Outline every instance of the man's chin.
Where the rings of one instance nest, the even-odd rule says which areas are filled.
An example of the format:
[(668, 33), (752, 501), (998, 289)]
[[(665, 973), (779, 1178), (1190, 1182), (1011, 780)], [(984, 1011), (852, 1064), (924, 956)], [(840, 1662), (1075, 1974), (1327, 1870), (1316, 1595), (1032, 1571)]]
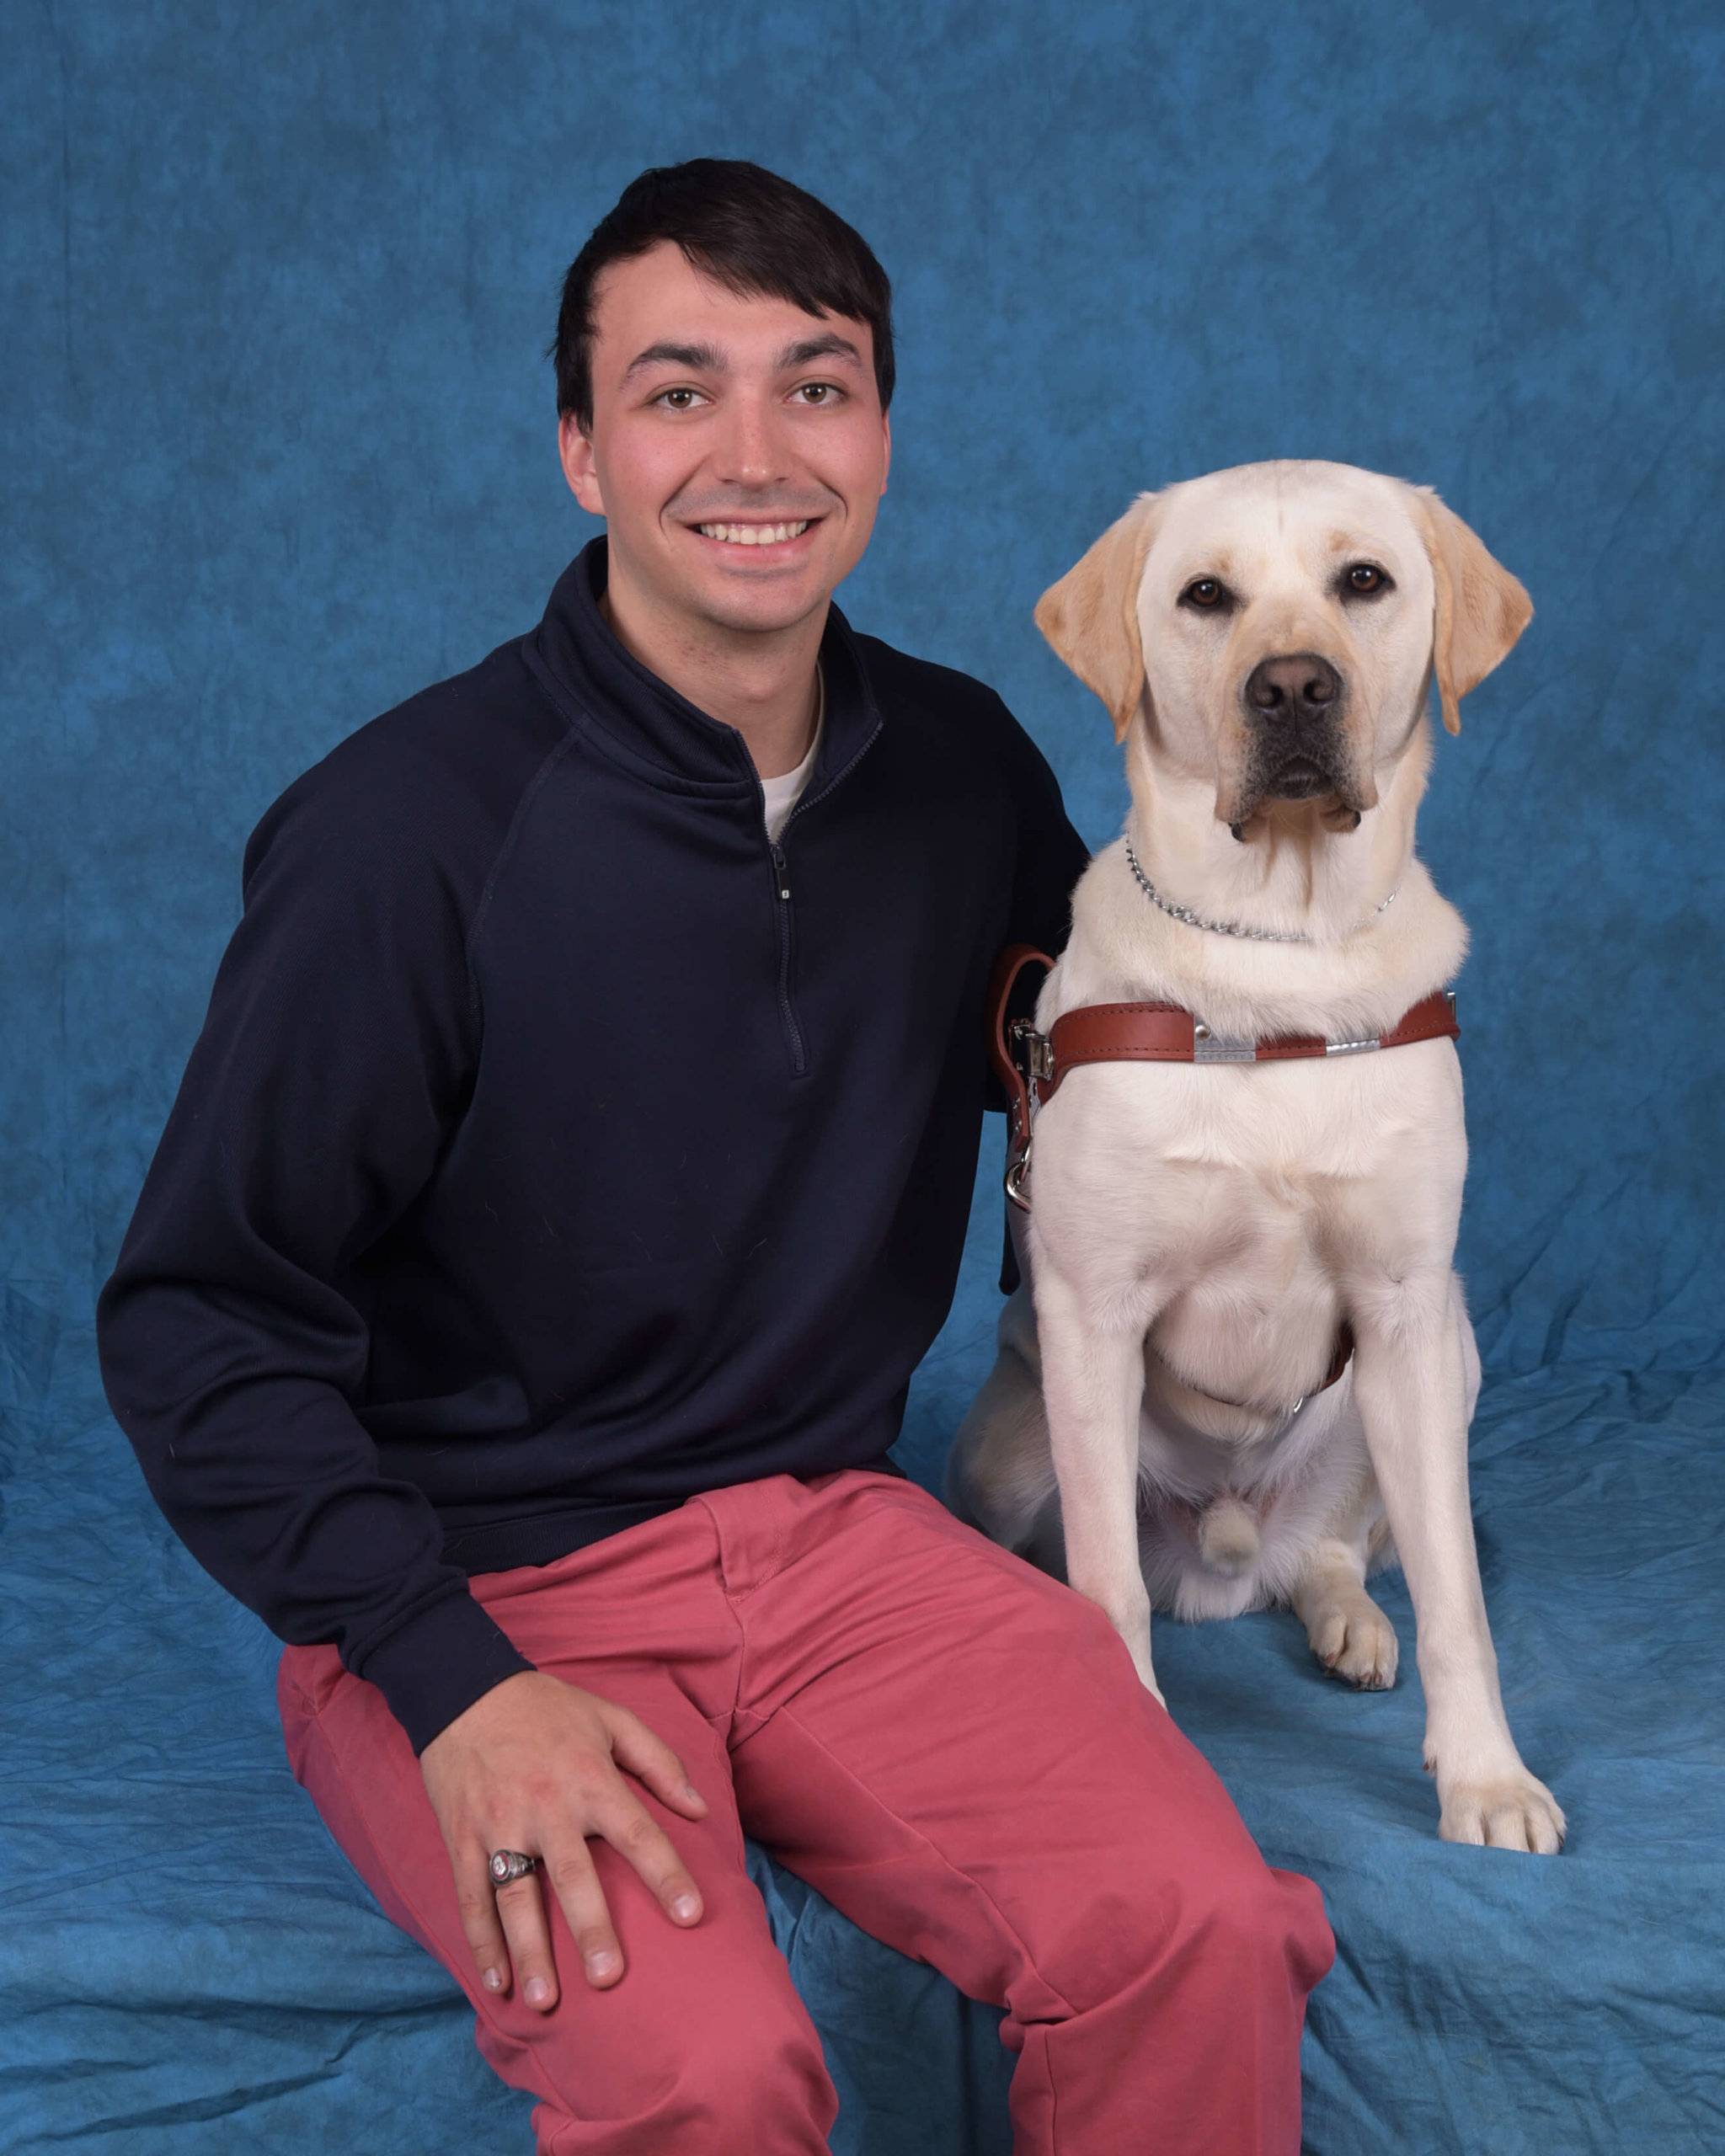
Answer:
[[(793, 628), (828, 602), (837, 581), (828, 561), (806, 556), (778, 561), (718, 558), (701, 562), (678, 595), (685, 609), (698, 612), (716, 625), (734, 632), (768, 634)], [(732, 556), (746, 551), (734, 548)]]
[(730, 633), (769, 635), (791, 631), (825, 608), (831, 595), (830, 587), (814, 579), (788, 579), (750, 584), (750, 589), (710, 588), (682, 595), (683, 611), (697, 615), (714, 627)]

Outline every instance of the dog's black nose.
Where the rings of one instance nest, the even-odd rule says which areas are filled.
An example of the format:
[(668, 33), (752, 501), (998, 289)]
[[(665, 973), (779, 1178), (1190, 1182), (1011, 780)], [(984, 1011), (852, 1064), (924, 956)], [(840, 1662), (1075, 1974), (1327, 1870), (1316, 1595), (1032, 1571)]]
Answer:
[(1311, 653), (1265, 659), (1252, 670), (1246, 685), (1245, 697), (1248, 710), (1270, 722), (1312, 718), (1323, 714), (1339, 697), (1342, 684), (1338, 674), (1328, 662)]

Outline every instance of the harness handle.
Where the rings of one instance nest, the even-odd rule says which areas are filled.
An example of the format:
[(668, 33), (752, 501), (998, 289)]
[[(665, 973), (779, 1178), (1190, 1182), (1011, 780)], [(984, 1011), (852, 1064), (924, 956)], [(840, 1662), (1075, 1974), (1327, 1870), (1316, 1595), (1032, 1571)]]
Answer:
[(1032, 1086), (1052, 1075), (1044, 1065), (1047, 1048), (1031, 1020), (1008, 1021), (1007, 1015), (1014, 990), (1028, 965), (1039, 965), (1045, 974), (1052, 970), (1055, 961), (1033, 946), (1021, 942), (1007, 947), (996, 963), (988, 992), (988, 1043), (991, 1065), (1007, 1095), (1009, 1102), (1008, 1162), (1004, 1183), (1007, 1196), (1021, 1209), (1028, 1210), (1028, 1199), (1022, 1187), (1028, 1163), (1033, 1108)]

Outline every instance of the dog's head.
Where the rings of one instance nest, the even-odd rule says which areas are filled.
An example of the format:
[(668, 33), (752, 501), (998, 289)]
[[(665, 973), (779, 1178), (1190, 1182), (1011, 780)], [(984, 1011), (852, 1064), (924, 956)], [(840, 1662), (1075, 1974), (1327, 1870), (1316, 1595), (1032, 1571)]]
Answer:
[(1055, 650), (1108, 707), (1120, 740), (1142, 715), (1153, 760), (1215, 784), (1216, 816), (1236, 834), (1276, 803), (1311, 803), (1329, 830), (1350, 830), (1379, 800), (1379, 781), (1418, 733), (1429, 680), (1435, 676), (1446, 728), (1459, 732), (1459, 701), (1502, 661), (1532, 616), (1527, 592), (1432, 491), (1338, 463), (1281, 462), (1236, 467), (1142, 496), (1038, 602), (1036, 621)]

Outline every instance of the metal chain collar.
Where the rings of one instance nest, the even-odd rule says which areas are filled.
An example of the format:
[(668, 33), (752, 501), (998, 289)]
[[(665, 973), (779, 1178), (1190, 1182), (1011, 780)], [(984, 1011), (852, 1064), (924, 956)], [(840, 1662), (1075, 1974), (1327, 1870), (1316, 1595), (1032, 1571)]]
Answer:
[[(1238, 924), (1211, 921), (1166, 898), (1151, 883), (1139, 862), (1129, 835), (1125, 841), (1126, 857), (1134, 877), (1146, 896), (1165, 914), (1195, 928), (1246, 940), (1310, 944), (1316, 939), (1305, 931), (1280, 931)], [(1374, 909), (1345, 932), (1349, 935), (1367, 926), (1392, 903), (1400, 890), (1398, 885)]]

